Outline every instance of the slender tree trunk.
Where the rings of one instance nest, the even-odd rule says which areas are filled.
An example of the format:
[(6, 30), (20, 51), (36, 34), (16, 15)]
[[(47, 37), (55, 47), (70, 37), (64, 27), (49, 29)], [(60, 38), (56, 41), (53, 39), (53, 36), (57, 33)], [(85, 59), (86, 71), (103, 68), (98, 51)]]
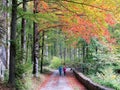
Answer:
[(72, 59), (72, 51), (70, 50), (72, 50), (70, 46), (69, 53), (69, 57), (71, 61)]
[(80, 60), (81, 57), (80, 48), (78, 48), (78, 57), (80, 61), (81, 59)]
[(43, 65), (44, 53), (44, 32), (43, 30), (42, 39), (42, 51), (41, 64), (41, 74), (43, 71)]
[(50, 47), (51, 59), (52, 59), (54, 55), (54, 51), (53, 46), (50, 46)]
[(54, 43), (54, 56), (57, 56), (57, 44), (55, 40)]
[(45, 47), (46, 45), (46, 51), (45, 56), (46, 54), (46, 60), (48, 60), (49, 53), (48, 50), (48, 45), (46, 43)]
[[(48, 49), (49, 50), (48, 44), (45, 44), (45, 55), (47, 61), (48, 59), (49, 53)], [(48, 38), (46, 34), (44, 38), (47, 39)]]
[[(10, 39), (10, 23), (9, 19), (10, 17), (10, 13), (7, 12), (6, 21), (7, 19), (6, 24), (7, 22), (6, 29), (7, 29), (6, 38), (7, 43), (6, 44), (6, 61), (7, 67), (5, 68), (9, 68), (9, 64), (10, 54), (10, 42), (8, 42)], [(9, 1), (7, 0), (6, 1), (6, 5), (7, 11), (10, 5)]]
[[(35, 77), (38, 77), (38, 67), (39, 53), (39, 36), (38, 32), (39, 34), (38, 29), (38, 24), (34, 22), (34, 28), (33, 41), (33, 57), (32, 55), (33, 59), (33, 73)], [(38, 13), (38, 8), (39, 0), (34, 0), (34, 13)]]
[(75, 48), (71, 47), (71, 59), (74, 60), (74, 49)]
[(64, 63), (65, 65), (66, 53), (66, 46), (64, 49)]
[[(29, 34), (27, 39), (26, 37), (26, 42), (27, 40), (26, 45), (26, 57), (25, 61), (27, 62), (29, 56), (32, 51), (31, 50), (32, 45), (30, 43), (32, 40)], [(30, 48), (28, 47), (31, 46)], [(29, 51), (29, 49), (30, 49), (30, 50)], [(31, 51), (31, 52), (30, 53), (30, 51)]]
[(98, 52), (98, 47), (96, 45), (95, 51), (96, 49), (96, 55)]
[(73, 51), (74, 61), (76, 57), (76, 48), (74, 48)]
[(52, 47), (50, 46), (48, 47), (49, 55), (49, 59), (52, 60)]
[(89, 52), (89, 48), (87, 43), (86, 45), (86, 59), (88, 59)]
[(83, 48), (82, 52), (83, 50), (83, 63), (85, 60), (85, 46), (83, 44), (82, 50)]
[(60, 42), (59, 47), (59, 51), (60, 49), (59, 56), (62, 60), (62, 46)]
[(16, 50), (16, 44), (15, 43), (16, 35), (17, 21), (17, 0), (12, 0), (12, 13), (11, 17), (12, 15), (11, 24), (11, 33), (10, 40), (11, 38), (10, 47), (10, 60), (9, 73), (9, 84), (13, 86), (15, 85), (15, 64)]
[[(83, 60), (83, 64), (85, 64), (85, 45), (83, 45), (82, 50)], [(82, 70), (84, 74), (85, 70), (85, 67), (82, 67), (83, 70)]]
[[(26, 22), (25, 18), (22, 18), (22, 23), (21, 36), (21, 48), (23, 56), (22, 59), (23, 63), (25, 63), (25, 59), (26, 45), (26, 31), (25, 30), (26, 26)], [(23, 11), (26, 12), (26, 0), (23, 0)]]

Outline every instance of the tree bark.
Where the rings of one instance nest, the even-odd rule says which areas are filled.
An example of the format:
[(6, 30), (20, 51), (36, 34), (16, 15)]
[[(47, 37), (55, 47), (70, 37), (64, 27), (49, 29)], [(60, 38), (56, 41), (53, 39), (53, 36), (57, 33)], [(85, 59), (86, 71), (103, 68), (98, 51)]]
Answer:
[(12, 0), (12, 13), (11, 17), (12, 15), (11, 24), (11, 33), (10, 40), (11, 38), (10, 47), (10, 58), (9, 71), (9, 84), (13, 86), (15, 85), (15, 63), (16, 51), (16, 47), (15, 40), (16, 42), (15, 38), (16, 40), (16, 35), (17, 21), (17, 0)]
[[(22, 22), (20, 23), (22, 23), (21, 36), (21, 46), (22, 56), (23, 54), (22, 59), (23, 63), (25, 63), (25, 59), (26, 45), (26, 31), (25, 30), (26, 26), (26, 22), (25, 18), (22, 18)], [(23, 0), (23, 11), (26, 12), (26, 0)]]
[(65, 65), (66, 55), (66, 46), (64, 49), (64, 63)]
[(95, 51), (96, 49), (96, 55), (98, 52), (98, 47), (96, 45)]
[(87, 43), (86, 45), (86, 59), (88, 59), (89, 53), (89, 48)]
[[(38, 67), (39, 53), (39, 39), (38, 28), (39, 28), (37, 23), (35, 21), (34, 24), (34, 29), (33, 33), (34, 31), (33, 38), (33, 73), (35, 77), (38, 77)], [(38, 13), (38, 6), (39, 0), (34, 0), (34, 14), (37, 13)]]
[(82, 48), (83, 54), (82, 52), (83, 58), (83, 63), (85, 60), (85, 46), (84, 44)]
[(82, 60), (80, 59), (81, 57), (80, 47), (78, 49), (78, 55), (79, 61)]
[[(7, 70), (9, 68), (9, 64), (10, 54), (10, 42), (8, 42), (10, 39), (10, 23), (9, 19), (10, 17), (10, 13), (7, 12), (6, 19), (6, 27), (7, 31), (6, 36), (6, 43), (7, 41), (6, 46), (6, 60), (7, 68), (6, 66)], [(9, 8), (10, 4), (8, 0), (6, 0), (6, 5), (7, 11)]]
[(71, 61), (72, 59), (72, 48), (70, 46), (69, 51), (69, 57)]
[(57, 56), (57, 41), (54, 41), (54, 51), (53, 49), (54, 52), (54, 56)]
[(42, 39), (42, 51), (41, 64), (41, 74), (43, 71), (43, 65), (44, 53), (44, 32), (43, 30)]
[(62, 60), (62, 46), (60, 42), (59, 47), (60, 51), (59, 56)]

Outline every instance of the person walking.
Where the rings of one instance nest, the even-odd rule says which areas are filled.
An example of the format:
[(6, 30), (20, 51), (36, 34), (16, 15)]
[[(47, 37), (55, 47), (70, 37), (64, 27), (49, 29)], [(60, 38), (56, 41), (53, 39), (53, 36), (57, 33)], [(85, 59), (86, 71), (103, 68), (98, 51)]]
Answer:
[(66, 74), (66, 66), (63, 67), (64, 77)]
[(62, 68), (63, 67), (59, 66), (59, 73), (60, 77), (62, 73)]

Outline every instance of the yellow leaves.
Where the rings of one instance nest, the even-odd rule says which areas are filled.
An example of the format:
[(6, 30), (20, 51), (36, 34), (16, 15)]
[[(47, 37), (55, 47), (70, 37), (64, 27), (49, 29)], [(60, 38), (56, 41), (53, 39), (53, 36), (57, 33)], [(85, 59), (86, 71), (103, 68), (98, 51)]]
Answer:
[(30, 7), (26, 10), (33, 10), (33, 1), (29, 2), (28, 3), (28, 7)]

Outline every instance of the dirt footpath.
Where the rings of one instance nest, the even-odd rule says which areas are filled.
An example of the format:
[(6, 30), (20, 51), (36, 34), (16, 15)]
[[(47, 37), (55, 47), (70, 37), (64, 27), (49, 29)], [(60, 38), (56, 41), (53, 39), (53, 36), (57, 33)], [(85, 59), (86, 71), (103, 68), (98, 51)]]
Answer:
[(37, 90), (87, 90), (75, 77), (72, 72), (72, 71), (69, 70), (71, 69), (67, 69), (67, 71), (66, 76), (62, 75), (63, 76), (60, 76), (58, 70), (55, 70), (52, 75), (51, 74), (49, 78), (47, 77), (45, 81), (41, 84), (39, 89)]

